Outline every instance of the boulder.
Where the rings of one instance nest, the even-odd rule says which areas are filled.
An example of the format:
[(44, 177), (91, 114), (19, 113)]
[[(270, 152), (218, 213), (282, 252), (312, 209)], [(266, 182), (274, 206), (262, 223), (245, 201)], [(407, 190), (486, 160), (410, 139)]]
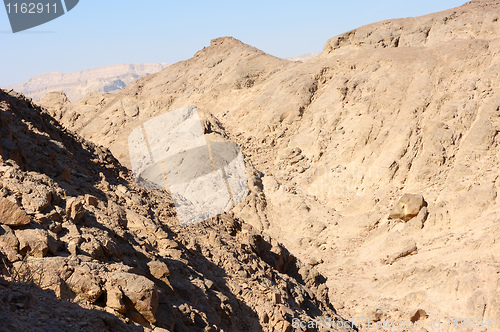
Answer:
[(40, 213), (50, 206), (50, 201), (42, 197), (37, 196), (37, 194), (24, 194), (22, 197), (22, 203), (24, 208), (27, 213), (32, 214)]
[(9, 227), (5, 225), (0, 225), (0, 253), (3, 253), (7, 259), (7, 260), (11, 262), (16, 261), (22, 258), (18, 252), (19, 242), (17, 238)]
[(54, 254), (56, 253), (57, 249), (57, 243), (56, 241), (49, 232), (43, 229), (25, 229), (21, 230), (15, 230), (15, 235), (19, 241), (19, 250), (23, 253), (28, 253), (32, 256), (40, 258), (46, 256), (49, 251)]
[(5, 225), (0, 225), (0, 240), (9, 246), (14, 248), (18, 248), (19, 244), (19, 242), (17, 238), (14, 234), (14, 233), (10, 227)]
[(131, 210), (126, 210), (126, 218), (127, 222), (126, 227), (129, 229), (139, 229), (146, 228), (153, 232), (157, 230), (157, 225), (150, 219), (143, 216)]
[(123, 299), (123, 292), (118, 288), (114, 287), (106, 287), (107, 292), (106, 301), (106, 305), (110, 308), (124, 314), (127, 311), (126, 306)]
[(131, 117), (136, 117), (139, 113), (139, 107), (136, 102), (135, 100), (128, 98), (124, 98), (121, 103), (122, 103), (122, 107), (124, 112), (125, 112), (126, 116)]
[(86, 196), (85, 194), (85, 203), (87, 206), (91, 206), (96, 207), (98, 206), (98, 200), (95, 196), (87, 194)]
[(69, 218), (75, 222), (78, 222), (84, 215), (85, 211), (83, 207), (83, 203), (81, 198), (77, 197), (70, 197), (66, 202), (66, 213)]
[(126, 308), (135, 310), (141, 314), (145, 319), (151, 323), (156, 322), (155, 314), (157, 310), (159, 302), (157, 288), (153, 281), (150, 280), (143, 276), (125, 272), (117, 272), (112, 275), (111, 280), (114, 285), (120, 287), (127, 299), (129, 299), (133, 306), (133, 308)]
[(67, 285), (77, 296), (93, 304), (102, 294), (103, 290), (100, 285), (98, 280), (86, 269), (81, 267), (77, 267), (74, 272), (66, 281)]
[(122, 253), (117, 243), (113, 239), (110, 234), (101, 230), (95, 229), (91, 231), (84, 231), (78, 244), (78, 248), (82, 253), (94, 258), (115, 257), (121, 257)]
[[(83, 240), (78, 247), (77, 251), (80, 250), (82, 254), (84, 254), (96, 259), (105, 257), (104, 251), (99, 240), (94, 237), (93, 235), (89, 234), (84, 234), (82, 237)], [(68, 250), (72, 249), (73, 248), (68, 248)]]
[(27, 224), (30, 222), (30, 218), (27, 215), (18, 205), (3, 197), (0, 197), (0, 224), (12, 226), (22, 226)]
[(147, 264), (149, 268), (151, 275), (156, 278), (160, 280), (169, 279), (167, 279), (170, 274), (170, 272), (167, 265), (164, 263), (160, 261), (151, 261), (147, 263)]
[(427, 203), (422, 195), (414, 194), (404, 194), (398, 202), (394, 207), (389, 216), (389, 219), (401, 219), (405, 221), (408, 221), (418, 215), (418, 214), (422, 208), (427, 206)]

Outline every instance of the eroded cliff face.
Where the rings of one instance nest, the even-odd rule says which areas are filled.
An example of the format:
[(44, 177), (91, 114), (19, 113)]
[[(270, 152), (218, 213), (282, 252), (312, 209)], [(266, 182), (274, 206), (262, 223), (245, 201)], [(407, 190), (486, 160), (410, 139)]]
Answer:
[[(386, 21), (365, 26), (330, 39), (319, 56), (302, 63), (278, 59), (230, 37), (216, 39), (190, 59), (173, 65), (160, 73), (143, 78), (114, 95), (92, 94), (75, 103), (44, 104), (59, 121), (90, 140), (108, 147), (116, 158), (128, 167), (127, 135), (140, 123), (162, 113), (192, 104), (218, 121), (221, 131), (240, 146), (245, 155), (251, 194), (233, 211), (240, 219), (283, 243), (292, 253), (326, 275), (332, 301), (349, 318), (408, 320), (420, 309), (425, 310), (422, 320), (473, 318), (493, 319), (500, 316), (500, 305), (497, 300), (500, 284), (499, 244), (498, 237), (500, 214), (499, 180), (500, 116), (500, 1), (472, 1), (460, 7), (421, 17)], [(404, 193), (423, 195), (427, 206), (409, 220), (388, 218)]]
[(24, 82), (7, 87), (23, 94), (40, 101), (47, 93), (57, 91), (64, 92), (70, 101), (76, 102), (86, 95), (92, 92), (111, 93), (119, 90), (141, 77), (158, 72), (170, 65), (166, 63), (140, 63), (138, 64), (123, 64), (106, 66), (68, 73), (56, 72), (46, 73), (34, 76)]

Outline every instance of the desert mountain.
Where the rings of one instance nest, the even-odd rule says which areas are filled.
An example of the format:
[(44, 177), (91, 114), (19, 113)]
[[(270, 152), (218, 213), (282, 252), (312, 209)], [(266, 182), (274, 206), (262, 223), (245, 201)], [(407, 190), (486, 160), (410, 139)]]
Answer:
[(32, 77), (24, 82), (7, 87), (24, 94), (29, 97), (39, 100), (46, 94), (53, 91), (60, 91), (65, 93), (69, 100), (73, 101), (77, 101), (86, 95), (92, 92), (110, 93), (117, 91), (141, 77), (158, 72), (170, 65), (166, 63), (141, 63), (137, 64), (123, 64), (106, 66), (67, 73), (61, 72), (53, 72), (40, 74)]
[(420, 17), (389, 20), (364, 26), (327, 40), (321, 55), (303, 63), (276, 58), (230, 37), (216, 39), (188, 60), (177, 63), (159, 73), (142, 78), (115, 94), (91, 94), (74, 104), (64, 103), (64, 96), (54, 94), (41, 102), (65, 125), (93, 142), (104, 145), (125, 165), (130, 166), (126, 138), (132, 130), (146, 120), (170, 110), (194, 104), (216, 121), (227, 136), (242, 148), (249, 166), (248, 177), (252, 192), (233, 212), (238, 217), (281, 242), (296, 256), (314, 266), (327, 277), (331, 299), (347, 318), (407, 321), (416, 317), (427, 323), (441, 319), (443, 328), (456, 329), (455, 322), (463, 318), (492, 320), (500, 316), (500, 269), (498, 236), (500, 227), (500, 1), (475, 0), (456, 8)]
[(120, 165), (108, 150), (85, 140), (61, 127), (59, 123), (21, 94), (0, 90), (0, 303), (1, 331), (70, 331), (291, 331), (293, 318), (308, 321), (328, 318), (343, 322), (330, 303), (324, 277), (313, 268), (300, 262), (275, 240), (244, 223), (231, 212), (193, 226), (179, 227), (170, 193), (160, 190), (146, 190), (136, 185), (129, 170)]

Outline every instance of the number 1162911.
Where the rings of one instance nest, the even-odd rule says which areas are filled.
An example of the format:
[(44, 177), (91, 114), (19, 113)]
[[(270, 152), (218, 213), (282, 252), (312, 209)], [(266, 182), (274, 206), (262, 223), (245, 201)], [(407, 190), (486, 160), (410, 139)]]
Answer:
[(55, 1), (53, 4), (49, 3), (43, 4), (45, 3), (16, 3), (18, 2), (11, 3), (9, 2), (5, 4), (8, 14), (51, 14), (49, 13), (57, 14), (57, 4)]

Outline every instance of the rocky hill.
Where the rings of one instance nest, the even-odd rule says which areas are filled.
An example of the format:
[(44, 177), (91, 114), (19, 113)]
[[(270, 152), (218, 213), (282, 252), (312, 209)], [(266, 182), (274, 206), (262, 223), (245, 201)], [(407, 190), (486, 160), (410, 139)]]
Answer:
[(179, 227), (170, 193), (160, 190), (147, 190), (137, 186), (131, 176), (131, 172), (118, 163), (108, 150), (83, 139), (64, 128), (44, 111), (20, 94), (0, 90), (0, 316), (3, 322), (0, 331), (199, 331), (291, 331), (293, 319), (309, 321), (329, 318), (344, 323), (330, 303), (324, 277), (313, 268), (300, 262), (275, 240), (246, 224), (232, 213), (224, 214), (194, 226)]
[[(234, 215), (280, 241), (295, 255), (325, 275), (334, 304), (345, 317), (378, 320), (412, 320), (452, 322), (464, 318), (492, 320), (500, 316), (500, 263), (499, 259), (500, 203), (500, 0), (475, 0), (453, 9), (420, 17), (384, 21), (368, 25), (331, 38), (320, 55), (303, 63), (276, 58), (230, 37), (216, 39), (192, 58), (175, 64), (161, 72), (138, 80), (114, 95), (92, 94), (71, 105), (56, 93), (42, 102), (59, 121), (90, 140), (107, 147), (126, 166), (130, 165), (126, 139), (132, 129), (144, 121), (167, 111), (193, 104), (216, 119), (227, 136), (241, 147), (247, 159), (256, 169), (247, 175), (253, 192), (234, 211)], [(405, 193), (424, 196), (408, 196), (397, 202)]]
[(106, 66), (68, 73), (60, 72), (53, 72), (40, 74), (32, 77), (24, 82), (7, 87), (22, 93), (29, 97), (39, 100), (49, 92), (56, 91), (64, 92), (69, 99), (74, 102), (79, 100), (84, 96), (92, 92), (111, 93), (119, 90), (141, 77), (158, 72), (170, 65), (166, 63), (140, 63), (138, 64), (123, 64)]

